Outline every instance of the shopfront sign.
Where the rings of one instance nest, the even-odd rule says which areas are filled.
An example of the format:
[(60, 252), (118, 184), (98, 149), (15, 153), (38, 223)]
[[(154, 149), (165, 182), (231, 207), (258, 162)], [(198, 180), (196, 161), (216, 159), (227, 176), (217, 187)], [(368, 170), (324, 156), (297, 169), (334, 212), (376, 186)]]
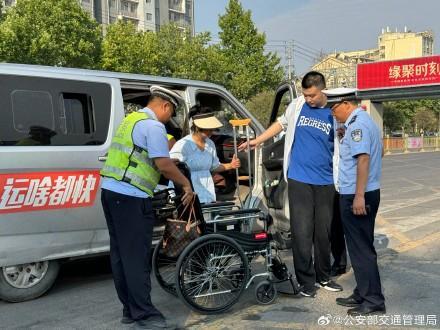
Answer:
[(399, 60), (357, 64), (357, 89), (362, 90), (388, 88), (403, 87), (418, 86), (425, 85), (440, 84), (440, 56), (431, 56), (427, 57), (423, 57)]

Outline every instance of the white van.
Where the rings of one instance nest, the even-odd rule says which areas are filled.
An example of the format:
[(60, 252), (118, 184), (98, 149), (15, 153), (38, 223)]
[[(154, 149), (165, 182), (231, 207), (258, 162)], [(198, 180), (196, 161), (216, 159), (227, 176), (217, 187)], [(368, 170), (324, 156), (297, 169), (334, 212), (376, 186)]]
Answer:
[[(109, 237), (100, 201), (100, 169), (115, 130), (127, 111), (132, 111), (144, 106), (149, 95), (149, 86), (156, 84), (170, 88), (182, 95), (186, 103), (167, 126), (167, 130), (178, 139), (189, 133), (187, 114), (190, 107), (196, 104), (212, 108), (225, 126), (213, 137), (221, 162), (229, 162), (234, 152), (232, 128), (229, 124), (230, 118), (251, 118), (251, 136), (259, 135), (265, 128), (223, 87), (199, 81), (89, 70), (2, 63), (0, 69), (0, 299), (13, 302), (25, 301), (40, 296), (50, 288), (56, 279), (61, 261), (109, 252)], [(286, 185), (282, 179), (283, 139), (281, 135), (252, 153), (253, 178), (252, 197), (246, 200), (248, 207), (260, 207), (274, 216), (276, 237), (283, 246), (290, 242)], [(296, 95), (291, 84), (283, 84), (276, 91), (270, 122), (274, 121)], [(235, 173), (226, 174), (228, 189), (219, 189), (217, 199), (229, 200), (235, 191)], [(242, 167), (239, 174), (244, 178), (249, 175), (246, 154), (240, 153)], [(155, 230), (154, 243), (161, 237), (162, 227)]]

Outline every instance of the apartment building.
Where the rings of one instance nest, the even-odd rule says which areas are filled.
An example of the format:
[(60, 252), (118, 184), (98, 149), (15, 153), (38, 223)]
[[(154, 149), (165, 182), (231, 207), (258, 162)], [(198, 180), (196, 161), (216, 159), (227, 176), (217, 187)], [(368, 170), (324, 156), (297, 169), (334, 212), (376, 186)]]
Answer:
[[(82, 7), (94, 17), (97, 21), (105, 26), (120, 20), (131, 21), (139, 30), (146, 31), (155, 31), (159, 30), (161, 26), (172, 22), (182, 29), (188, 29), (194, 35), (194, 0), (78, 0)], [(2, 0), (6, 8), (15, 5), (16, 0)]]

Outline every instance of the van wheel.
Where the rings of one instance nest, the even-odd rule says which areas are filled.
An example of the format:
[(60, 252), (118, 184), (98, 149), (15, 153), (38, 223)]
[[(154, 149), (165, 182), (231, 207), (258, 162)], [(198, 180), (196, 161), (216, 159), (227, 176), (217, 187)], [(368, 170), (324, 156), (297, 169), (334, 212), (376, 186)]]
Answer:
[(54, 260), (52, 261), (46, 261), (36, 262), (18, 265), (8, 266), (0, 268), (0, 299), (10, 302), (21, 302), (37, 298), (43, 294), (52, 287), (58, 274), (60, 266), (58, 261)]

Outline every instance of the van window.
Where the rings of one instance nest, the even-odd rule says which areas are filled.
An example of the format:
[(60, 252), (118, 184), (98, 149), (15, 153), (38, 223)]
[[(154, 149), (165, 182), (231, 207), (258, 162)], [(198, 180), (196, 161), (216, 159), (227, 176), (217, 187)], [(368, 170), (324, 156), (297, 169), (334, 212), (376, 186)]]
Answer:
[[(27, 133), (32, 126), (37, 126), (44, 127), (54, 130), (54, 118), (52, 97), (50, 93), (42, 91), (20, 90), (13, 91), (11, 96), (12, 100), (12, 108), (14, 129), (18, 132)], [(28, 106), (32, 104), (32, 108)]]
[(90, 95), (71, 93), (62, 93), (63, 108), (61, 108), (62, 112), (60, 114), (60, 129), (66, 134), (89, 134), (94, 132), (94, 122), (92, 104)]
[(35, 77), (25, 77), (9, 75), (0, 75), (0, 114), (2, 119), (0, 123), (0, 145), (13, 146), (66, 146), (99, 145), (106, 141), (111, 110), (111, 88), (106, 84), (102, 83)]
[[(130, 89), (123, 89), (124, 105), (124, 110), (126, 116), (131, 113), (143, 109), (147, 105), (149, 96), (149, 92), (138, 90), (138, 91)], [(185, 119), (186, 109), (185, 105), (181, 104), (175, 111), (175, 115), (165, 125), (168, 134), (170, 134), (178, 140), (182, 137), (185, 129)], [(179, 93), (179, 90), (175, 90), (175, 91)]]
[(229, 120), (234, 119), (242, 119), (242, 116), (222, 97), (216, 94), (204, 93), (198, 93), (196, 96), (196, 101), (202, 109), (210, 109), (214, 112), (216, 117), (222, 122), (223, 126), (216, 133), (216, 134), (233, 136), (233, 130)]

